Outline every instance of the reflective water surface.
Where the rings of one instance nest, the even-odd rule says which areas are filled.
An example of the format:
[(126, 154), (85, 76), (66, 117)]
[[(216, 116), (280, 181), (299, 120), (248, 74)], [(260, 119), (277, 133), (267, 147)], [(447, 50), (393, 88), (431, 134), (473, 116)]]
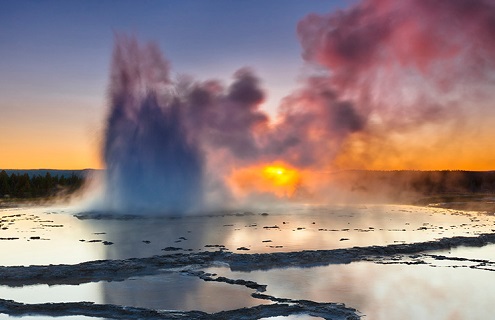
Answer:
[(495, 298), (495, 274), (489, 271), (447, 266), (407, 265), (386, 265), (369, 262), (358, 262), (347, 265), (331, 265), (323, 267), (276, 269), (246, 273), (242, 272), (232, 272), (225, 268), (212, 268), (206, 271), (217, 273), (227, 277), (247, 279), (267, 285), (267, 293), (279, 297), (298, 299), (306, 299), (319, 302), (330, 301), (340, 302), (357, 309), (368, 319), (481, 319), (493, 319), (493, 302)]
[(127, 220), (113, 219), (79, 219), (73, 216), (80, 213), (68, 208), (29, 208), (0, 210), (0, 245), (4, 254), (0, 258), (0, 265), (20, 265), (74, 263), (102, 259), (118, 259), (134, 257), (145, 257), (168, 253), (223, 249), (238, 253), (278, 252), (323, 249), (345, 248), (357, 246), (382, 245), (426, 241), (454, 235), (472, 235), (495, 230), (495, 217), (472, 212), (468, 213), (445, 209), (395, 205), (353, 206), (304, 206), (300, 205), (281, 210), (263, 211), (251, 213), (237, 212), (197, 216), (131, 219)]
[(102, 282), (74, 285), (37, 285), (21, 287), (10, 287), (0, 286), (0, 298), (26, 303), (69, 302), (87, 301), (102, 304), (110, 304), (166, 310), (199, 310), (211, 313), (232, 309), (255, 306), (268, 303), (267, 301), (253, 298), (249, 295), (254, 291), (242, 286), (235, 286), (217, 282), (206, 282), (198, 278), (178, 273), (167, 272), (154, 276), (134, 277), (124, 281)]
[[(341, 248), (425, 241), (458, 235), (470, 236), (495, 230), (495, 216), (446, 209), (393, 205), (345, 206), (309, 206), (299, 205), (285, 209), (211, 214), (199, 216), (123, 219), (79, 219), (73, 215), (81, 213), (62, 207), (4, 209), (0, 210), (0, 265), (69, 264), (101, 259), (117, 259), (175, 253), (223, 250), (246, 254)], [(476, 262), (424, 258), (428, 265), (385, 264), (366, 262), (308, 268), (271, 269), (267, 271), (233, 272), (226, 267), (217, 267), (203, 270), (233, 279), (251, 280), (267, 286), (266, 294), (281, 298), (304, 299), (320, 302), (338, 302), (357, 309), (367, 319), (484, 319), (492, 317), (491, 305), (495, 297), (495, 279), (491, 271), (471, 268)], [(121, 305), (168, 310), (199, 310), (211, 313), (273, 302), (250, 297), (254, 290), (243, 286), (217, 282), (206, 282), (194, 276), (179, 272), (165, 271), (157, 275), (130, 278), (124, 281), (103, 281), (78, 285), (41, 285), (18, 287), (0, 286), (0, 298), (27, 303), (91, 301), (96, 303)], [(479, 248), (459, 248), (437, 253), (448, 257), (495, 260), (495, 244)], [(274, 317), (266, 319), (319, 319), (305, 315), (294, 315), (289, 317)], [(57, 319), (82, 320), (88, 317), (62, 317)], [(22, 319), (39, 320), (47, 317), (22, 317)], [(0, 319), (8, 318), (5, 314), (0, 314)]]

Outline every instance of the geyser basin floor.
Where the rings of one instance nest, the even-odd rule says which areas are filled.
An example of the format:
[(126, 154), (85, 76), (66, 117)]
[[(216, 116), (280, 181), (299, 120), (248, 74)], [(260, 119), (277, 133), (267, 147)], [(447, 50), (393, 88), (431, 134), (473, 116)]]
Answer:
[[(392, 205), (368, 206), (293, 206), (284, 210), (259, 211), (252, 213), (237, 212), (196, 216), (153, 218), (139, 217), (132, 219), (124, 219), (120, 216), (99, 215), (94, 219), (95, 215), (75, 212), (69, 208), (29, 208), (5, 209), (0, 211), (0, 244), (4, 253), (0, 260), (0, 265), (72, 264), (91, 260), (137, 258), (176, 252), (195, 252), (225, 250), (241, 253), (258, 253), (329, 249), (426, 241), (451, 236), (463, 236), (491, 232), (495, 227), (495, 217), (474, 212), (465, 212), (447, 209)], [(77, 214), (81, 220), (72, 215)]]
[[(235, 319), (244, 314), (254, 315), (250, 319), (286, 315), (332, 319), (343, 319), (342, 315), (356, 317), (363, 315), (370, 319), (408, 318), (463, 319), (485, 318), (490, 311), (493, 284), (489, 278), (495, 267), (492, 245), (479, 248), (461, 248), (461, 244), (481, 245), (495, 242), (494, 236), (476, 237), (481, 233), (492, 233), (495, 220), (494, 216), (445, 209), (390, 205), (381, 206), (295, 206), (285, 210), (279, 210), (172, 218), (132, 218), (98, 216), (105, 219), (77, 219), (72, 210), (56, 208), (33, 208), (1, 210), (0, 244), (6, 253), (0, 259), (1, 265), (16, 265), (73, 263), (103, 259), (124, 259), (179, 254), (176, 259), (186, 261), (178, 268), (157, 264), (161, 259), (136, 259), (144, 268), (112, 260), (94, 262), (92, 266), (74, 265), (61, 271), (54, 265), (39, 275), (55, 275), (52, 279), (35, 276), (23, 278), (33, 268), (17, 268), (18, 281), (8, 282), (3, 267), (0, 271), (0, 313), (13, 314), (14, 310), (48, 316), (66, 316), (76, 314), (96, 317), (126, 319), (170, 317), (170, 313), (149, 315), (159, 309), (181, 309), (174, 315), (179, 319)], [(432, 251), (432, 246), (400, 247), (404, 243), (415, 243), (453, 236), (468, 236), (471, 240), (458, 240), (450, 250)], [(329, 260), (301, 250), (328, 250), (342, 248), (341, 258)], [(484, 294), (463, 300), (464, 305), (455, 302), (465, 293), (464, 287)], [(96, 267), (100, 269), (89, 280), (81, 281), (80, 276)], [(353, 249), (357, 244), (361, 247), (380, 246), (370, 251)], [(269, 253), (262, 262), (252, 253)], [(110, 267), (130, 272), (117, 276)], [(49, 301), (59, 303), (72, 301), (77, 303), (49, 305)], [(80, 301), (92, 301), (102, 305), (87, 305)], [(55, 313), (50, 308), (69, 310)], [(63, 271), (69, 278), (57, 278)], [(122, 305), (147, 309), (121, 308)], [(226, 253), (201, 253), (220, 250)], [(225, 313), (205, 314), (230, 309)], [(281, 263), (267, 263), (273, 258)], [(336, 305), (332, 303), (345, 303), (347, 307)], [(438, 248), (451, 248), (449, 243)], [(285, 270), (280, 266), (293, 266)], [(227, 250), (238, 255), (233, 257)], [(85, 218), (96, 216), (81, 215)], [(251, 270), (243, 272), (231, 270)]]

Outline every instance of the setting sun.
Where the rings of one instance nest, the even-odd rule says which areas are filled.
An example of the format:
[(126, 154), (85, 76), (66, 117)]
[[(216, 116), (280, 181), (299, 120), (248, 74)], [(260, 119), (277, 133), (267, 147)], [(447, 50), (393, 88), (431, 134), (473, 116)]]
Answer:
[(271, 182), (275, 186), (293, 186), (297, 184), (300, 179), (299, 174), (295, 169), (289, 169), (281, 165), (272, 165), (264, 167), (263, 172), (263, 177)]
[(248, 193), (257, 190), (266, 193), (272, 193), (279, 197), (290, 197), (294, 194), (301, 182), (301, 173), (295, 168), (281, 162), (276, 162), (278, 163), (264, 164), (235, 170), (230, 179), (230, 183), (235, 190), (240, 194)]

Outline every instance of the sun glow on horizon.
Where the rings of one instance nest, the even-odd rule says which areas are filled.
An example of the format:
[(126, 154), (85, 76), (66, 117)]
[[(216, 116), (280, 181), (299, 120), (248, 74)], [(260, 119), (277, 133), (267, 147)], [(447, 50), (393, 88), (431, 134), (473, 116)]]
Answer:
[(279, 161), (273, 163), (256, 165), (235, 170), (229, 179), (229, 183), (236, 193), (240, 195), (255, 191), (273, 194), (281, 198), (288, 198), (292, 197), (301, 183), (302, 179), (302, 172), (296, 168)]

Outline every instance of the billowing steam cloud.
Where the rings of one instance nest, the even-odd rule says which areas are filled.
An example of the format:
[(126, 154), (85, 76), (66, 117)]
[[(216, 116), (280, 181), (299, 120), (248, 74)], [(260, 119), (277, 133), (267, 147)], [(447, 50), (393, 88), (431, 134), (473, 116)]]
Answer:
[(410, 0), (399, 1), (389, 0), (363, 0), (350, 9), (326, 15), (309, 15), (300, 22), (297, 29), (303, 48), (303, 59), (327, 71), (318, 81), (338, 95), (353, 102), (355, 112), (363, 118), (362, 132), (347, 139), (345, 148), (336, 152), (348, 162), (353, 154), (370, 161), (384, 153), (395, 152), (407, 152), (404, 148), (397, 150), (386, 144), (399, 144), (405, 142), (393, 141), (393, 135), (399, 136), (412, 130), (425, 135), (417, 140), (435, 140), (431, 131), (450, 136), (457, 132), (444, 132), (455, 126), (459, 127), (471, 120), (466, 115), (486, 111), (486, 102), (492, 110), (490, 87), (494, 84), (495, 56), (495, 0), (458, 0), (448, 1)]
[(302, 86), (284, 99), (279, 109), (278, 117), (274, 122), (260, 108), (265, 96), (259, 80), (251, 70), (244, 68), (236, 72), (232, 83), (226, 87), (214, 80), (199, 82), (185, 77), (175, 82), (170, 78), (169, 65), (155, 45), (142, 46), (134, 39), (118, 37), (114, 51), (110, 90), (110, 110), (107, 122), (103, 152), (106, 168), (106, 194), (110, 208), (118, 210), (143, 209), (168, 212), (198, 210), (215, 196), (226, 202), (230, 197), (228, 178), (240, 168), (278, 162), (304, 170), (327, 170), (357, 155), (369, 160), (378, 149), (377, 145), (390, 145), (389, 137), (425, 127), (456, 123), (457, 117), (465, 108), (460, 102), (480, 100), (480, 95), (495, 79), (495, 1), (481, 0), (432, 1), (428, 0), (364, 0), (351, 8), (326, 15), (309, 15), (299, 23), (297, 30), (303, 49), (303, 57), (315, 72), (307, 76)]

